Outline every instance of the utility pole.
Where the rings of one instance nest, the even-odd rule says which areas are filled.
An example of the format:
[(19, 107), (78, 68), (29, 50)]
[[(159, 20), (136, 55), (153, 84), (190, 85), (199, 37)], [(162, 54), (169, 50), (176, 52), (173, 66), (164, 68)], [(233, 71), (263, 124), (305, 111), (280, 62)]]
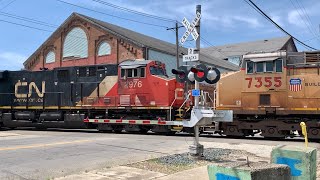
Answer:
[(177, 69), (179, 66), (179, 38), (178, 40), (179, 36), (178, 38), (179, 35), (178, 30), (179, 28), (177, 20), (175, 25), (176, 37), (176, 59)]
[(179, 28), (183, 27), (184, 26), (180, 26), (178, 25), (178, 21), (177, 22), (176, 20), (175, 27), (171, 28), (167, 28), (167, 30), (175, 30), (176, 42), (176, 63), (178, 69), (179, 66)]

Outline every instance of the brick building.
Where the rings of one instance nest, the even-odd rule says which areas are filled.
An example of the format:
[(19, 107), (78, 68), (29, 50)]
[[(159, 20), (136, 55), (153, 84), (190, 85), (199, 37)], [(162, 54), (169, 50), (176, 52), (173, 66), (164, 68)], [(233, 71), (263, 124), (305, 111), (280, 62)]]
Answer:
[[(77, 13), (73, 13), (35, 52), (24, 62), (25, 69), (35, 71), (45, 68), (52, 69), (56, 67), (79, 66), (98, 64), (115, 64), (127, 59), (147, 59), (158, 60), (166, 63), (168, 73), (171, 73), (169, 69), (176, 68), (176, 45), (151, 37), (111, 24), (83, 15)], [(238, 68), (230, 63), (222, 60), (212, 59), (200, 56), (200, 58), (218, 67), (223, 70), (235, 70)], [(181, 51), (185, 51), (185, 49), (181, 47)]]

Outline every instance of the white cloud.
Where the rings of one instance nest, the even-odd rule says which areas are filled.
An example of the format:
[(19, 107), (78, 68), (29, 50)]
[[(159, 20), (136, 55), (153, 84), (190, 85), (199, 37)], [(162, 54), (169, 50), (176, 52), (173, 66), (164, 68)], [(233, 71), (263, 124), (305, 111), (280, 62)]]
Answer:
[(242, 26), (240, 24), (244, 23), (248, 26), (252, 28), (257, 28), (262, 26), (262, 25), (258, 20), (257, 18), (253, 18), (245, 16), (237, 15), (218, 16), (214, 16), (210, 14), (207, 14), (207, 15), (203, 17), (203, 20), (208, 22), (212, 21), (217, 23), (208, 23), (218, 27), (224, 27), (233, 28), (238, 26)]
[(291, 10), (293, 11), (289, 11), (288, 16), (288, 21), (289, 23), (299, 27), (303, 27), (306, 26), (302, 23), (301, 18), (299, 14), (299, 12), (302, 10)]
[(23, 68), (23, 63), (27, 58), (27, 56), (20, 54), (12, 52), (0, 52), (0, 61), (1, 67), (0, 65), (0, 70), (21, 70), (19, 69)]
[(261, 26), (261, 25), (257, 18), (253, 18), (249, 17), (236, 15), (236, 16), (231, 17), (234, 19), (234, 20), (246, 23), (250, 26), (254, 28)]
[(271, 17), (270, 15), (271, 19), (281, 26), (284, 26), (284, 24), (281, 17), (277, 15), (271, 15)]

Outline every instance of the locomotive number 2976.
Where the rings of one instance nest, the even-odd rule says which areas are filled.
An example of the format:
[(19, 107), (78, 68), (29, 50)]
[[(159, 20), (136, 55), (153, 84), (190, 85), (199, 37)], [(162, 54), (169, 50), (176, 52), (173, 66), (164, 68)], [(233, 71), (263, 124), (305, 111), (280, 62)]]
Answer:
[(135, 80), (126, 81), (124, 85), (124, 88), (141, 88), (142, 86), (142, 81), (134, 79)]
[(253, 85), (252, 81), (253, 82), (254, 80), (254, 87), (259, 88), (263, 86), (266, 87), (273, 87), (271, 86), (277, 87), (281, 87), (282, 85), (281, 77), (257, 77), (251, 78), (253, 77), (249, 77), (244, 79), (247, 81), (248, 81), (248, 88), (251, 88)]

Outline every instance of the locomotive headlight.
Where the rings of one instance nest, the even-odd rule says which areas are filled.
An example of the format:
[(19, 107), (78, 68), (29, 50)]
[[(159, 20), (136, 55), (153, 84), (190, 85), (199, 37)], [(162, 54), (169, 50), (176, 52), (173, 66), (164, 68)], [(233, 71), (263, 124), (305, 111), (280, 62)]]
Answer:
[(207, 75), (207, 79), (211, 81), (212, 81), (217, 77), (217, 73), (213, 70), (209, 70)]
[(192, 82), (195, 81), (194, 74), (194, 73), (190, 71), (188, 75), (188, 79)]

